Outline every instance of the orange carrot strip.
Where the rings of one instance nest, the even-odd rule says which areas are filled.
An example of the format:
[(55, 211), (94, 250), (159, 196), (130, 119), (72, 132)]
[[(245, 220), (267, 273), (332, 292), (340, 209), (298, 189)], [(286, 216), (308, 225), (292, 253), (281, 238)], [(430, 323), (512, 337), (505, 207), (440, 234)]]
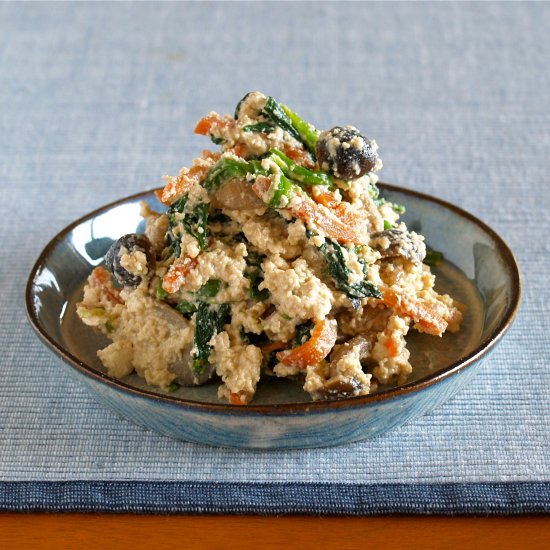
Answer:
[(264, 176), (257, 176), (254, 182), (251, 187), (256, 194), (262, 201), (267, 202), (264, 198), (269, 190), (271, 186), (271, 178)]
[(214, 112), (213, 112), (199, 120), (193, 132), (200, 135), (208, 135), (217, 130), (234, 126), (235, 122), (233, 118), (228, 115), (220, 115)]
[(159, 198), (164, 204), (169, 205), (176, 201), (191, 189), (194, 185), (199, 183), (204, 178), (220, 155), (219, 153), (215, 153), (205, 150), (202, 154), (202, 158), (211, 160), (213, 163), (195, 165), (185, 171), (184, 169), (177, 177), (170, 178), (168, 182), (162, 191)]
[(345, 207), (341, 209), (342, 202), (336, 209), (330, 209), (322, 205), (317, 204), (308, 196), (303, 194), (302, 199), (299, 205), (290, 207), (289, 210), (296, 216), (306, 222), (314, 225), (321, 229), (325, 234), (341, 243), (368, 244), (369, 238), (368, 232), (365, 229), (364, 221), (360, 215)]
[(319, 204), (321, 204), (329, 208), (334, 208), (340, 203), (336, 199), (333, 193), (326, 191), (328, 192), (320, 192), (312, 194), (314, 200)]
[(299, 148), (294, 147), (285, 143), (282, 147), (283, 153), (297, 164), (307, 168), (315, 168), (315, 164), (312, 159), (310, 154), (305, 149)]
[(167, 273), (163, 276), (162, 287), (169, 294), (177, 292), (183, 284), (187, 275), (198, 263), (196, 259), (187, 257), (185, 258), (176, 260), (170, 267)]
[(204, 135), (208, 135), (211, 129), (215, 122), (219, 117), (218, 115), (214, 116), (215, 115), (211, 114), (204, 117), (198, 121), (194, 130), (194, 134)]
[(399, 295), (392, 291), (388, 290), (383, 290), (382, 302), (389, 307), (393, 308), (400, 315), (410, 317), (414, 320), (414, 322), (421, 326), (426, 333), (439, 336), (445, 332), (448, 323), (436, 310), (432, 305), (421, 300), (414, 300), (405, 295)]
[(107, 285), (111, 282), (111, 277), (108, 271), (103, 267), (96, 267), (89, 276), (89, 280), (91, 285), (96, 288), (101, 288)]
[(201, 181), (209, 170), (209, 167), (201, 166), (193, 166), (184, 173), (180, 173), (177, 177), (170, 179), (162, 192), (160, 201), (167, 205), (170, 205), (190, 190), (193, 186)]
[(248, 148), (245, 144), (238, 142), (232, 147), (226, 151), (231, 152), (237, 156), (242, 158), (246, 157), (248, 152)]
[(310, 365), (316, 365), (328, 355), (334, 346), (337, 338), (337, 321), (324, 319), (315, 325), (311, 333), (310, 339), (303, 344), (293, 349), (277, 353), (277, 358), (283, 365), (304, 369)]
[(389, 355), (391, 357), (396, 357), (398, 354), (398, 350), (396, 345), (392, 339), (388, 338), (385, 343), (386, 348), (388, 349)]
[(242, 398), (238, 393), (230, 393), (230, 395), (229, 399), (231, 404), (236, 405), (247, 405), (247, 401)]
[[(325, 234), (341, 243), (368, 244), (369, 236), (366, 230), (366, 217), (360, 213), (351, 209), (342, 202), (335, 208), (329, 208), (317, 203), (306, 194), (302, 193), (298, 195), (299, 199), (295, 205), (292, 201), (288, 209), (295, 216), (310, 224), (314, 225), (321, 229)], [(272, 183), (270, 178), (265, 176), (257, 176), (252, 188), (260, 199), (266, 202), (266, 195)]]
[(88, 280), (92, 287), (100, 289), (112, 303), (124, 304), (124, 301), (120, 298), (118, 290), (111, 287), (111, 275), (104, 267), (96, 267), (89, 276)]
[(216, 161), (220, 158), (221, 154), (218, 152), (213, 152), (209, 150), (205, 149), (206, 150), (203, 150), (201, 154), (201, 158), (205, 159), (209, 159), (215, 161)]

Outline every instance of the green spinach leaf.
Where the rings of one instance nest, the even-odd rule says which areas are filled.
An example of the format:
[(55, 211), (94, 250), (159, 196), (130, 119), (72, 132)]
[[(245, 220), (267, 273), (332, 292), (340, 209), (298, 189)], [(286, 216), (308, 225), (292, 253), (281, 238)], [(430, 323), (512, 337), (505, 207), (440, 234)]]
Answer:
[[(326, 238), (325, 241), (318, 249), (325, 259), (329, 273), (338, 289), (345, 293), (350, 299), (355, 309), (359, 309), (360, 299), (370, 297), (381, 298), (381, 293), (373, 283), (364, 279), (355, 283), (349, 283), (348, 279), (351, 272), (350, 268), (347, 266), (345, 256), (343, 251), (343, 247), (336, 242)], [(367, 272), (367, 266), (363, 262), (363, 272), (365, 276)]]
[(195, 317), (194, 352), (193, 367), (197, 373), (201, 373), (208, 362), (211, 350), (209, 342), (214, 335), (222, 331), (224, 326), (230, 319), (230, 304), (210, 305), (205, 302), (201, 302), (198, 307)]

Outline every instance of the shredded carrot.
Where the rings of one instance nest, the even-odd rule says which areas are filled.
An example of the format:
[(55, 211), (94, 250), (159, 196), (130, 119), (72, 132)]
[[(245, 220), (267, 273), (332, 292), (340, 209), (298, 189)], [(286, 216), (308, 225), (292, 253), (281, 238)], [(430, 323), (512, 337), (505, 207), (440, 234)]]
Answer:
[(293, 349), (277, 353), (277, 358), (283, 365), (304, 369), (311, 365), (316, 365), (328, 355), (336, 343), (337, 333), (337, 323), (333, 320), (324, 319), (316, 324), (311, 332), (311, 338), (303, 344)]
[(219, 152), (213, 152), (209, 150), (205, 149), (201, 152), (201, 158), (205, 159), (209, 159), (215, 161), (217, 161), (220, 157), (221, 156)]
[(391, 338), (392, 337), (388, 337), (385, 343), (386, 348), (388, 349), (389, 355), (391, 357), (395, 357), (398, 355), (398, 351), (397, 347), (395, 343)]
[(177, 259), (170, 267), (168, 271), (163, 277), (162, 286), (163, 290), (170, 294), (177, 292), (183, 284), (187, 275), (198, 263), (196, 259), (187, 257), (182, 259)]
[(158, 197), (160, 201), (167, 205), (171, 204), (180, 198), (203, 179), (215, 163), (220, 157), (220, 153), (215, 153), (205, 150), (202, 154), (201, 158), (211, 162), (196, 164), (188, 169), (183, 169), (177, 177), (170, 178), (168, 182)]
[[(368, 222), (365, 214), (352, 209), (347, 205), (340, 203), (334, 208), (328, 208), (322, 204), (318, 204), (304, 192), (297, 195), (299, 200), (291, 202), (287, 208), (293, 215), (312, 225), (316, 226), (328, 236), (341, 243), (368, 244), (369, 236), (366, 226)], [(270, 177), (264, 176), (258, 176), (252, 186), (255, 193), (265, 202), (266, 195), (272, 183)]]
[(249, 404), (247, 402), (240, 394), (236, 393), (230, 393), (230, 395), (229, 399), (231, 404), (236, 405), (245, 405)]
[(251, 187), (256, 194), (262, 201), (266, 202), (265, 198), (270, 188), (272, 183), (270, 178), (265, 176), (257, 176), (254, 182)]
[(89, 276), (88, 280), (92, 287), (100, 289), (111, 302), (119, 304), (124, 304), (124, 301), (120, 298), (118, 290), (112, 288), (111, 281), (111, 275), (104, 267), (96, 267)]
[(340, 203), (336, 199), (333, 193), (326, 191), (321, 192), (317, 192), (312, 194), (314, 201), (325, 206), (329, 208), (334, 208)]
[(340, 203), (335, 209), (328, 208), (320, 204), (316, 204), (308, 195), (302, 195), (302, 199), (296, 207), (292, 205), (289, 209), (294, 215), (306, 222), (316, 226), (322, 230), (325, 234), (341, 243), (368, 244), (369, 239), (369, 235), (365, 228), (365, 219), (358, 213), (346, 207), (340, 208), (344, 203)]
[(302, 148), (297, 148), (285, 143), (282, 147), (283, 149), (283, 153), (287, 156), (297, 164), (303, 166), (307, 168), (315, 168), (315, 164), (313, 161), (309, 152)]
[(232, 153), (239, 157), (244, 158), (246, 157), (248, 152), (248, 148), (245, 144), (238, 142), (233, 146), (233, 147), (227, 150), (227, 151)]
[(234, 120), (230, 115), (220, 115), (212, 111), (211, 113), (199, 120), (193, 132), (200, 135), (209, 135), (217, 130), (232, 127), (236, 124)]
[(382, 302), (389, 307), (390, 307), (403, 316), (411, 317), (415, 323), (421, 326), (424, 332), (434, 335), (439, 336), (445, 332), (448, 323), (439, 313), (433, 305), (423, 300), (414, 300), (405, 295), (399, 295), (392, 291), (388, 290), (382, 290)]

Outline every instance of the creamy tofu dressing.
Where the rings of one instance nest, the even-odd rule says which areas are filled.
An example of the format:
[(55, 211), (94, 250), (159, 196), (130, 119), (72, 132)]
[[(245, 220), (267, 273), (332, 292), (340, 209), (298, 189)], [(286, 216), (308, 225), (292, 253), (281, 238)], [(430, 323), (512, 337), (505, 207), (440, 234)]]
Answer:
[[(291, 111), (256, 91), (241, 101), (236, 119), (211, 112), (197, 124), (197, 131), (210, 136), (221, 148), (220, 154), (207, 151), (175, 177), (169, 177), (160, 198), (170, 207), (167, 213), (152, 212), (146, 205), (142, 209), (151, 251), (134, 250), (118, 243), (119, 280), (124, 280), (125, 271), (139, 281), (117, 289), (105, 268), (95, 268), (75, 309), (82, 322), (113, 342), (97, 352), (109, 375), (119, 378), (135, 373), (149, 384), (167, 390), (182, 385), (206, 382), (212, 375), (219, 382), (218, 398), (237, 405), (251, 403), (262, 377), (287, 378), (299, 382), (312, 399), (335, 399), (369, 394), (380, 385), (401, 384), (409, 380), (415, 368), (407, 343), (411, 329), (437, 340), (446, 331), (459, 332), (465, 307), (450, 296), (436, 292), (431, 268), (421, 262), (426, 254), (423, 238), (399, 223), (399, 208), (377, 198), (375, 171), (381, 167), (376, 144), (353, 128), (328, 134), (326, 146), (331, 162), (317, 165), (311, 147), (312, 140), (322, 140), (311, 126), (304, 126)], [(356, 175), (348, 180), (339, 179), (343, 173)], [(346, 161), (340, 172), (334, 166)]]

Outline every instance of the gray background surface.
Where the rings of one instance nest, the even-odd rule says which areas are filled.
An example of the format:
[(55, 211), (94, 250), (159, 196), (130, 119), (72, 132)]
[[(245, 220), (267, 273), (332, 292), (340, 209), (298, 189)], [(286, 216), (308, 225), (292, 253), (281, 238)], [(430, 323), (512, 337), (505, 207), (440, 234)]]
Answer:
[[(0, 4), (0, 236), (0, 480), (207, 480), (375, 482), (550, 480), (549, 264), (550, 76), (550, 4), (471, 4), (195, 3), (191, 4)], [(477, 215), (501, 234), (517, 255), (524, 277), (524, 299), (516, 324), (467, 390), (429, 415), (378, 439), (339, 448), (275, 453), (225, 450), (170, 440), (130, 424), (95, 403), (82, 388), (61, 372), (26, 322), (23, 306), (24, 283), (33, 262), (52, 236), (77, 217), (112, 200), (161, 184), (161, 174), (173, 174), (208, 144), (191, 132), (197, 119), (209, 111), (230, 112), (245, 92), (256, 89), (274, 95), (321, 128), (350, 122), (378, 141), (385, 166), (381, 179), (445, 198)]]

